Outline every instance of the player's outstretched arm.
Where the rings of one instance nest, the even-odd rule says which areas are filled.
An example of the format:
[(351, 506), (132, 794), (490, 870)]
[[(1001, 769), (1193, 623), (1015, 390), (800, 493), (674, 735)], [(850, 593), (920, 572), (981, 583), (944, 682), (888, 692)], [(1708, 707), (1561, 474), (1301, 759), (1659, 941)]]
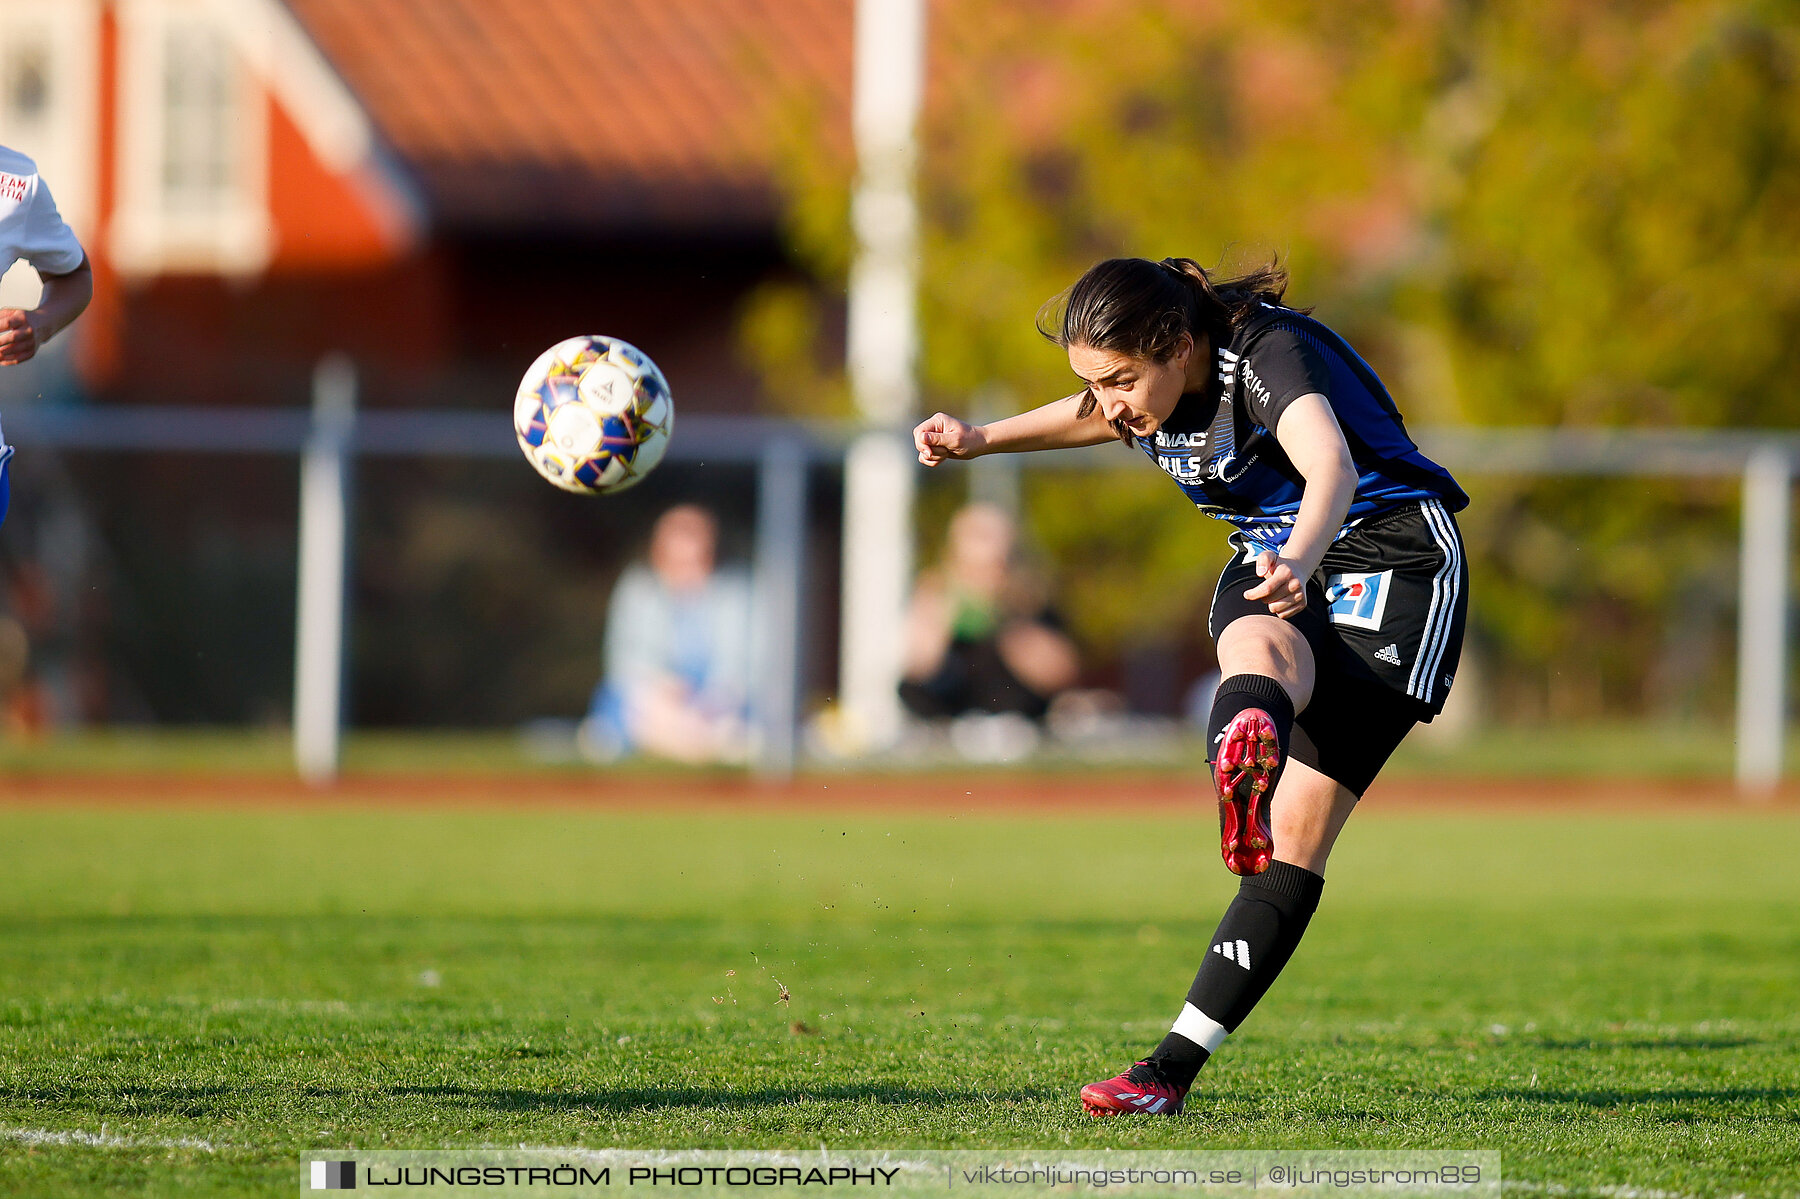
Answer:
[(61, 275), (43, 275), (42, 296), (38, 307), (29, 311), (14, 309), (0, 309), (0, 365), (19, 364), (32, 358), (45, 342), (76, 319), (87, 307), (94, 294), (92, 270), (85, 258), (75, 270)]
[(1116, 440), (1116, 433), (1097, 410), (1085, 418), (1077, 415), (1082, 392), (986, 425), (973, 425), (941, 412), (920, 423), (913, 432), (920, 462), (931, 467), (950, 459), (964, 460), (991, 453), (1081, 447)]

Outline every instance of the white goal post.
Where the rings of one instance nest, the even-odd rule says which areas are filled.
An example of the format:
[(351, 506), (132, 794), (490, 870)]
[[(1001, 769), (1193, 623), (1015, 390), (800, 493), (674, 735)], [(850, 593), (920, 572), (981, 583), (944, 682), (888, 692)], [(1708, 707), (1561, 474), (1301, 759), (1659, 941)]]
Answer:
[(1791, 546), (1791, 498), (1800, 434), (1771, 431), (1680, 429), (1470, 429), (1423, 430), (1417, 437), (1426, 453), (1459, 474), (1573, 475), (1738, 477), (1742, 479), (1737, 667), (1735, 777), (1740, 789), (1750, 795), (1769, 795), (1782, 776), (1786, 722)]

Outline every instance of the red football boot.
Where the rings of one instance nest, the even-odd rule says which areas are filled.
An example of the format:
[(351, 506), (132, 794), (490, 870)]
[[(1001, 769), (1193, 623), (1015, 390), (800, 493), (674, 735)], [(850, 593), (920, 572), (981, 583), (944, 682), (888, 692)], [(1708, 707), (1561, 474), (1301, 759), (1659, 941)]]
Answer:
[(1080, 1095), (1085, 1110), (1089, 1115), (1100, 1117), (1128, 1114), (1149, 1114), (1172, 1115), (1181, 1111), (1188, 1088), (1175, 1086), (1165, 1081), (1148, 1061), (1140, 1061), (1125, 1073), (1105, 1081), (1088, 1084), (1081, 1089)]
[(1261, 708), (1248, 708), (1238, 713), (1227, 725), (1219, 741), (1213, 764), (1213, 777), (1218, 797), (1223, 862), (1237, 876), (1258, 874), (1266, 870), (1272, 857), (1273, 839), (1269, 818), (1269, 805), (1274, 779), (1282, 760), (1273, 719)]

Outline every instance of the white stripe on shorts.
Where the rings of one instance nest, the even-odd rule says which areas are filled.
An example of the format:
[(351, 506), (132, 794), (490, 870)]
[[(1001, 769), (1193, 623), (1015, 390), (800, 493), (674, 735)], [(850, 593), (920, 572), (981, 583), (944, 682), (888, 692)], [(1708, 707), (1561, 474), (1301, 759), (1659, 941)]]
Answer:
[(1210, 1054), (1216, 1052), (1228, 1035), (1228, 1030), (1207, 1016), (1191, 1003), (1184, 1003), (1182, 1011), (1172, 1026), (1172, 1031), (1205, 1049)]
[(1431, 668), (1434, 647), (1444, 636), (1453, 608), (1450, 602), (1456, 559), (1451, 547), (1446, 545), (1442, 527), (1436, 519), (1437, 500), (1421, 501), (1420, 510), (1423, 521), (1444, 558), (1433, 578), (1431, 602), (1426, 615), (1420, 645), (1408, 683), (1407, 694), (1428, 703), (1436, 673)]
[(1447, 510), (1437, 502), (1434, 518), (1442, 528), (1446, 544), (1454, 552), (1454, 563), (1449, 575), (1450, 593), (1443, 618), (1441, 634), (1434, 649), (1428, 673), (1427, 701), (1434, 700), (1437, 686), (1443, 685), (1439, 670), (1452, 638), (1460, 598), (1461, 576), (1463, 565), (1463, 549), (1460, 536)]
[(1422, 640), (1406, 693), (1426, 703), (1432, 702), (1437, 682), (1437, 670), (1448, 644), (1455, 621), (1456, 604), (1460, 593), (1461, 547), (1453, 526), (1439, 501), (1429, 499), (1420, 505), (1425, 522), (1444, 557), (1443, 563), (1433, 579), (1431, 604), (1428, 612)]

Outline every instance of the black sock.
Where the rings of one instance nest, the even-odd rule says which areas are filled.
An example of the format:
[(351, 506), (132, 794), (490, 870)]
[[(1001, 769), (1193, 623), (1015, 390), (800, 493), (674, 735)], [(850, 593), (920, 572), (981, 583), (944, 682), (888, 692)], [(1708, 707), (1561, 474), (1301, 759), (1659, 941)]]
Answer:
[(1210, 949), (1190, 989), (1181, 1017), (1149, 1058), (1163, 1077), (1179, 1086), (1190, 1086), (1207, 1059), (1229, 1032), (1235, 1031), (1273, 982), (1292, 955), (1317, 908), (1324, 883), (1323, 877), (1289, 863), (1274, 860), (1262, 874), (1246, 876), (1218, 926)]
[(1274, 722), (1283, 763), (1287, 757), (1295, 714), (1293, 702), (1286, 689), (1273, 677), (1257, 674), (1238, 674), (1222, 680), (1215, 695), (1208, 722), (1208, 761), (1214, 761), (1225, 726), (1238, 714), (1248, 708), (1261, 708), (1269, 714)]

